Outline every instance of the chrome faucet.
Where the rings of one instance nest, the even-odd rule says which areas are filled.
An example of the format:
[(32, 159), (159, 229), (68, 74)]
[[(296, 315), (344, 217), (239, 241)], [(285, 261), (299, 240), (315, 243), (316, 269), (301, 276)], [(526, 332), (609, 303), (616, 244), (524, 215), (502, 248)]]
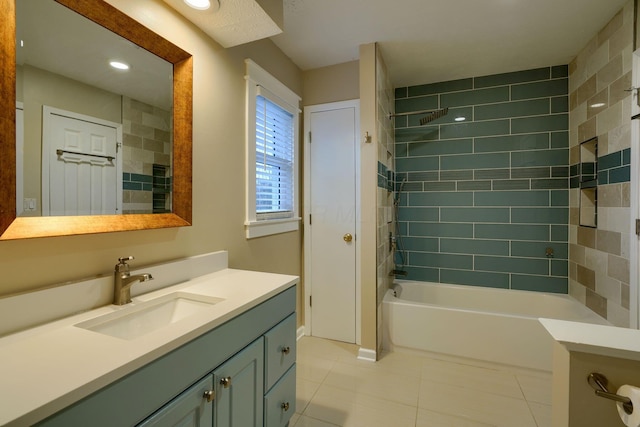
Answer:
[(153, 280), (152, 274), (140, 274), (132, 276), (130, 273), (130, 268), (127, 262), (134, 259), (133, 255), (119, 258), (119, 263), (115, 265), (114, 274), (114, 297), (113, 304), (118, 305), (123, 305), (131, 302), (131, 295), (130, 291), (132, 284), (138, 281), (143, 282)]

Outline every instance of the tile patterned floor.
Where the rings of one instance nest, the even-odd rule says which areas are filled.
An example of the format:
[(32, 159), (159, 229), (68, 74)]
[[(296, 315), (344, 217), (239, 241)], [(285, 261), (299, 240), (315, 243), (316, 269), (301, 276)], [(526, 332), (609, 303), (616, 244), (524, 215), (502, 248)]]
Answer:
[(303, 337), (298, 343), (297, 368), (297, 390), (296, 413), (290, 423), (291, 427), (476, 427), (549, 427), (551, 423), (551, 374), (539, 372), (415, 352), (395, 352), (383, 354), (377, 363), (357, 360), (357, 346), (311, 337)]

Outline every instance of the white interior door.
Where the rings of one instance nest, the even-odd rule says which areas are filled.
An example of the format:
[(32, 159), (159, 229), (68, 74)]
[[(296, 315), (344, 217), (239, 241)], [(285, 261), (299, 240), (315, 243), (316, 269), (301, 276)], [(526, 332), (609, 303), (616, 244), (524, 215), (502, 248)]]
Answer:
[(357, 255), (357, 230), (356, 189), (357, 173), (356, 158), (357, 124), (359, 117), (357, 102), (328, 104), (324, 110), (317, 106), (306, 114), (309, 142), (306, 146), (308, 162), (307, 169), (308, 214), (305, 220), (306, 230), (306, 244), (308, 263), (306, 279), (309, 295), (306, 327), (311, 329), (310, 335), (353, 343), (358, 341), (358, 320), (356, 275)]
[(110, 214), (120, 213), (122, 184), (121, 161), (118, 154), (118, 137), (121, 132), (120, 125), (93, 118), (75, 116), (71, 113), (45, 107), (43, 129), (43, 214), (52, 216), (75, 215)]

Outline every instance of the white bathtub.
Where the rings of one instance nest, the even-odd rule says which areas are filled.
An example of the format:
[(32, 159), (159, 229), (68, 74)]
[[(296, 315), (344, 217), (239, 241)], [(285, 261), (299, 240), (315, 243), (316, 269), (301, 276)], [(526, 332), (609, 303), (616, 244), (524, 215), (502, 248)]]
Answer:
[(408, 348), (541, 370), (551, 371), (553, 340), (540, 323), (537, 318), (549, 318), (608, 325), (607, 321), (568, 295), (410, 281), (397, 281), (383, 299), (383, 347), (388, 350)]

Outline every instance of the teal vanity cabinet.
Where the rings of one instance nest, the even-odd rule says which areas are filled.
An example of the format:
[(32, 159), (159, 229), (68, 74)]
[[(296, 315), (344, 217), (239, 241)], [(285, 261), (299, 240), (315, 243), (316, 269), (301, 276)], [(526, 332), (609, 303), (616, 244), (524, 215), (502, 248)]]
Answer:
[(185, 344), (40, 422), (39, 426), (87, 426), (97, 427), (130, 426), (158, 427), (163, 426), (266, 427), (286, 426), (295, 411), (296, 290), (293, 286)]

